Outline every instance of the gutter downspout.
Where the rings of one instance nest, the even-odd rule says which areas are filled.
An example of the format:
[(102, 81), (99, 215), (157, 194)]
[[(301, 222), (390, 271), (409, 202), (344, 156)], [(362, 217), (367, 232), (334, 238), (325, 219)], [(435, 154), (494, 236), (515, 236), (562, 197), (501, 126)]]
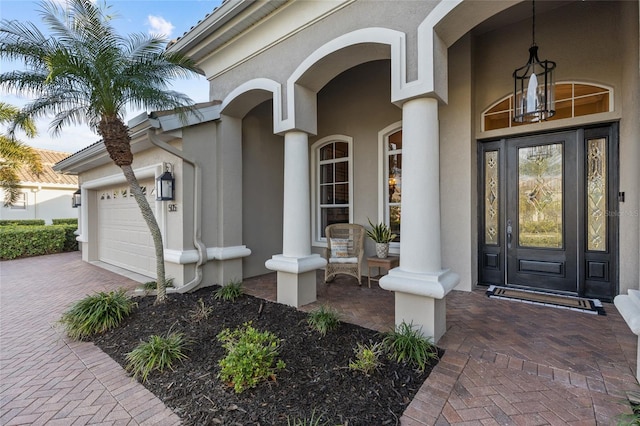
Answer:
[(194, 228), (193, 241), (198, 253), (198, 259), (196, 263), (196, 274), (193, 280), (178, 288), (172, 288), (170, 287), (166, 289), (167, 293), (185, 293), (195, 289), (202, 282), (202, 266), (207, 260), (206, 247), (201, 239), (201, 179), (201, 168), (195, 161), (189, 158), (181, 151), (156, 137), (154, 130), (148, 129), (147, 134), (149, 141), (154, 145), (163, 150), (180, 158), (194, 167), (194, 214), (193, 218), (194, 222)]

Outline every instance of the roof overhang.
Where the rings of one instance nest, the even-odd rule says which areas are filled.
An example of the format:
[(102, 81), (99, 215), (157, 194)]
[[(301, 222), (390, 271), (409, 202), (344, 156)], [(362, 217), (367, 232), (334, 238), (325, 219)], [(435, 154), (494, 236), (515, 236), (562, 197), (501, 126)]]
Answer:
[[(166, 111), (152, 112), (151, 114), (143, 113), (129, 120), (128, 124), (131, 141), (131, 150), (134, 155), (155, 146), (147, 138), (147, 130), (153, 129), (165, 139), (170, 140), (182, 138), (182, 130), (187, 127), (219, 119), (220, 115), (220, 102), (207, 102), (195, 106), (195, 112), (180, 115), (172, 111)], [(53, 166), (53, 170), (66, 174), (76, 175), (101, 166), (112, 163), (102, 139), (60, 161)]]
[(237, 36), (274, 11), (289, 0), (271, 0), (267, 1), (245, 0), (226, 0), (209, 15), (199, 22), (181, 37), (168, 45), (167, 50), (171, 52), (178, 52), (193, 59), (198, 64), (210, 54)]

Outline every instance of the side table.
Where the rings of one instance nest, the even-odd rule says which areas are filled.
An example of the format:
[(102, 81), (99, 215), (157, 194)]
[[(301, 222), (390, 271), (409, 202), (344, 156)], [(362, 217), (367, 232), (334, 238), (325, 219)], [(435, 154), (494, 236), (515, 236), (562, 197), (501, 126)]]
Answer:
[[(383, 275), (387, 275), (381, 273), (381, 268), (385, 268), (387, 272), (395, 267), (399, 266), (399, 256), (389, 256), (385, 258), (371, 257), (367, 257), (368, 269), (368, 285), (371, 289), (371, 281), (378, 281)], [(373, 276), (372, 272), (372, 268), (377, 268), (378, 275)]]

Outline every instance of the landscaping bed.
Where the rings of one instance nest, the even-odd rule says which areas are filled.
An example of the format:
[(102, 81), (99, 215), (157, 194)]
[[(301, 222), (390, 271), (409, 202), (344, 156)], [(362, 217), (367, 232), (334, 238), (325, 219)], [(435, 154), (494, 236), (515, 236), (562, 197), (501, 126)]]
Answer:
[[(380, 357), (382, 365), (370, 375), (348, 368), (350, 361), (355, 359), (355, 349), (358, 342), (366, 344), (379, 342), (384, 337), (376, 331), (345, 323), (323, 336), (308, 326), (305, 313), (284, 305), (244, 295), (234, 302), (213, 299), (214, 287), (183, 295), (171, 295), (165, 306), (154, 306), (155, 296), (136, 299), (139, 305), (121, 326), (94, 339), (95, 344), (124, 367), (126, 354), (153, 334), (166, 335), (169, 331), (183, 333), (190, 342), (187, 361), (178, 364), (174, 371), (152, 372), (144, 385), (189, 425), (285, 425), (289, 424), (368, 425), (397, 425), (403, 412), (430, 372), (433, 364), (420, 373), (415, 368)], [(276, 372), (276, 378), (240, 393), (235, 393), (233, 387), (218, 378), (220, 360), (225, 357), (226, 351), (216, 337), (224, 328), (236, 328), (249, 321), (257, 330), (273, 332), (281, 341), (278, 358), (286, 363), (286, 367)], [(196, 321), (193, 315), (200, 301), (212, 310), (207, 320)], [(310, 423), (310, 419), (322, 416), (322, 422)]]

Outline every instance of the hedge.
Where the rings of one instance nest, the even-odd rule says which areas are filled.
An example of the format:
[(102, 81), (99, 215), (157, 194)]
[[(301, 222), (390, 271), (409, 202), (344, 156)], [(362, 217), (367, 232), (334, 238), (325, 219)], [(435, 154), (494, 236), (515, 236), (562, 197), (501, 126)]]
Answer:
[(32, 219), (30, 220), (0, 220), (0, 226), (44, 226), (45, 224), (45, 220), (43, 219)]
[(61, 219), (52, 219), (52, 224), (55, 225), (78, 225), (78, 219), (76, 218), (63, 218)]
[(8, 260), (17, 258), (59, 253), (66, 251), (74, 251), (78, 249), (75, 232), (78, 226), (74, 225), (51, 225), (49, 226), (6, 226), (0, 227), (0, 260)]

